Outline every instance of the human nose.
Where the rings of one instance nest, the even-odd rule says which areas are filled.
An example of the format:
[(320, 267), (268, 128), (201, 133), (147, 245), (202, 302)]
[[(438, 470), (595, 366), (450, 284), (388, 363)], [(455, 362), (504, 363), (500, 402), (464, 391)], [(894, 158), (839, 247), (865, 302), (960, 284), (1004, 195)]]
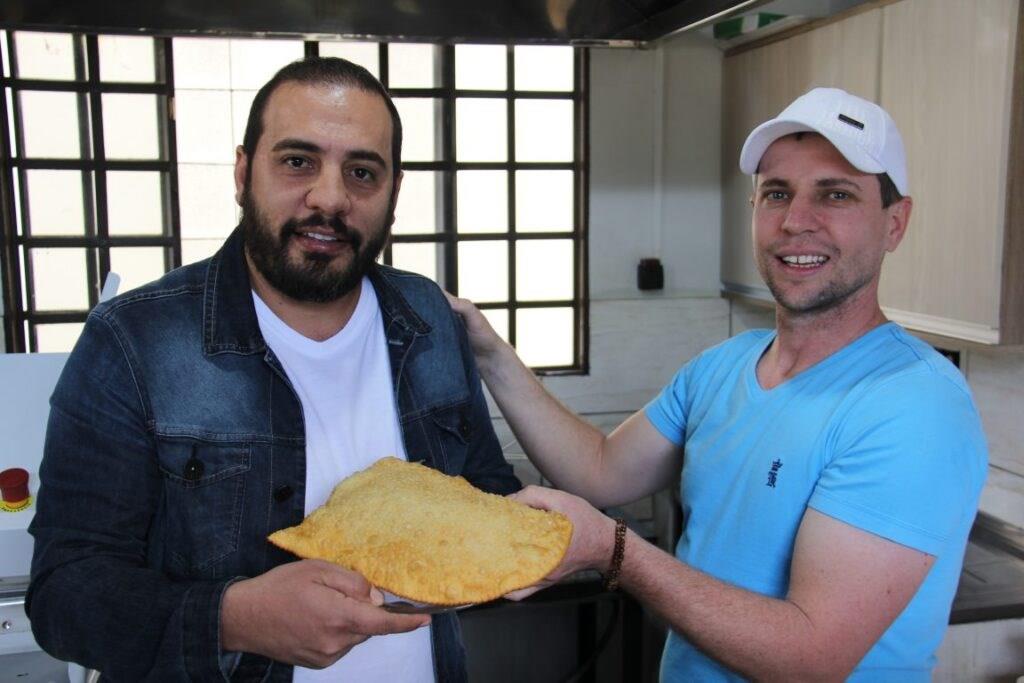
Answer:
[(798, 197), (794, 197), (787, 207), (785, 215), (781, 226), (783, 230), (792, 233), (804, 232), (817, 230), (820, 224), (813, 203), (807, 200)]
[(332, 169), (325, 169), (316, 176), (306, 195), (306, 204), (308, 208), (329, 216), (346, 214), (351, 209), (351, 199), (341, 173)]

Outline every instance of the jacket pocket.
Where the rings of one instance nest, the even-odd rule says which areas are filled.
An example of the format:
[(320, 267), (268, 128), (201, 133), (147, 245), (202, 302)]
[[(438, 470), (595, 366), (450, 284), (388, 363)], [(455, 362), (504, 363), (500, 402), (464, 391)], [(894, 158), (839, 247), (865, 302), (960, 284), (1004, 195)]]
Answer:
[(175, 569), (189, 576), (198, 577), (204, 569), (238, 550), (244, 504), (246, 475), (251, 467), (251, 450), (248, 444), (210, 442), (191, 439), (167, 439), (158, 441), (159, 466), (164, 479), (165, 507), (163, 514), (166, 556)]
[(427, 419), (431, 421), (435, 428), (435, 437), (441, 461), (436, 463), (436, 467), (451, 476), (457, 476), (463, 472), (467, 456), (469, 444), (473, 436), (474, 427), (469, 418), (469, 404), (457, 404), (457, 405), (438, 410), (430, 414)]

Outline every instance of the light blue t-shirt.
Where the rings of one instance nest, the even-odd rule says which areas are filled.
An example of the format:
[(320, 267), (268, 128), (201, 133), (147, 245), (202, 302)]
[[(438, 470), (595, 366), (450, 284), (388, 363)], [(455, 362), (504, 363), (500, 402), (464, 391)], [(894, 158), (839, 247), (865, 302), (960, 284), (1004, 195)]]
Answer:
[[(721, 580), (775, 598), (786, 596), (795, 536), (807, 506), (853, 526), (937, 557), (936, 561), (914, 598), (859, 664), (850, 681), (929, 681), (957, 585), (965, 546), (987, 470), (987, 449), (978, 414), (963, 376), (946, 359), (894, 323), (881, 325), (793, 378), (766, 392), (755, 375), (757, 362), (774, 338), (773, 331), (760, 330), (743, 333), (705, 352), (685, 365), (646, 410), (647, 419), (669, 440), (686, 448), (680, 487), (684, 527), (675, 555), (682, 561)], [(661, 673), (663, 681), (702, 681), (742, 680), (671, 632), (665, 648)]]

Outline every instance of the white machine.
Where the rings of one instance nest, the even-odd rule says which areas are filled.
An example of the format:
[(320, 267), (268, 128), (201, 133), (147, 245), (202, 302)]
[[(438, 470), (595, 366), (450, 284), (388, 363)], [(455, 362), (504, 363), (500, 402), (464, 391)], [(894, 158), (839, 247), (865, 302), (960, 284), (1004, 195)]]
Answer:
[(41, 651), (32, 636), (28, 619), (24, 610), (24, 593), (27, 586), (32, 554), (32, 539), (26, 530), (34, 515), (39, 470), (49, 409), (49, 398), (67, 358), (67, 354), (0, 354), (0, 443), (0, 470), (16, 467), (29, 471), (29, 488), (33, 501), (26, 509), (15, 512), (0, 511), (0, 682), (61, 682), (69, 680), (67, 664), (54, 660)]
[[(39, 484), (38, 472), (42, 456), (49, 410), (49, 399), (68, 357), (66, 353), (0, 354), (0, 435), (0, 471), (10, 468), (21, 468), (29, 472), (29, 490), (33, 500), (27, 508), (12, 513), (0, 509), (0, 683), (84, 683), (97, 677), (94, 672), (51, 658), (41, 650), (32, 635), (24, 604), (31, 564), (33, 541), (27, 530), (35, 511), (35, 499)], [(122, 279), (114, 272), (108, 272), (99, 300), (104, 301), (116, 295)]]

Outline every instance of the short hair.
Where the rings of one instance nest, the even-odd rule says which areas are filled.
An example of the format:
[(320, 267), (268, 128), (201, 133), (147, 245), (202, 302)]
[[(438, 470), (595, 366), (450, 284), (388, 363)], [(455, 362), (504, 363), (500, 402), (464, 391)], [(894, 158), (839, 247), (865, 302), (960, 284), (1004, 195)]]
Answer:
[(288, 82), (324, 85), (328, 84), (350, 86), (379, 95), (387, 106), (392, 122), (391, 152), (393, 167), (393, 178), (397, 181), (401, 166), (402, 126), (398, 112), (388, 92), (376, 77), (363, 67), (344, 59), (335, 57), (308, 57), (295, 61), (280, 69), (255, 95), (250, 109), (242, 145), (244, 153), (251, 160), (263, 131), (263, 116), (268, 100), (278, 86)]
[(882, 209), (887, 208), (903, 198), (888, 173), (883, 172), (875, 175), (879, 181), (880, 187)]

